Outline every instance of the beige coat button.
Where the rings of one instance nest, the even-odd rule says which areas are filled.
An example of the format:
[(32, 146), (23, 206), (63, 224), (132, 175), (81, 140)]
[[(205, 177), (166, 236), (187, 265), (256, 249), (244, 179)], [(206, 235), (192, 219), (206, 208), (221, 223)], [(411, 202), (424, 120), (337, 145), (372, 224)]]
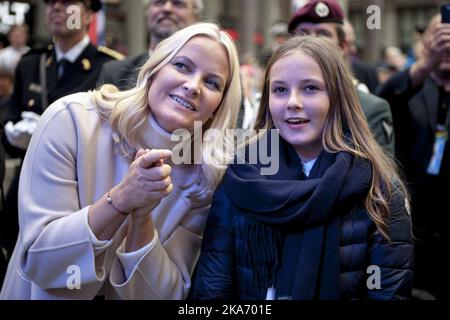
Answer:
[(31, 108), (35, 105), (35, 100), (34, 99), (30, 99), (28, 102), (28, 107)]

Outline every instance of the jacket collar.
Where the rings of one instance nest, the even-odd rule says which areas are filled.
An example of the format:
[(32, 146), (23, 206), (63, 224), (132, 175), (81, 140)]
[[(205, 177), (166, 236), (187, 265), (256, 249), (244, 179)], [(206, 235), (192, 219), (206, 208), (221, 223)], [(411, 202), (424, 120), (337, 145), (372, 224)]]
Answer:
[(62, 52), (62, 51), (58, 45), (59, 44), (55, 44), (55, 49), (56, 61), (58, 62), (63, 58), (67, 60), (72, 63), (74, 63), (90, 43), (89, 37), (86, 34), (81, 41), (80, 41), (74, 46), (66, 52)]
[(428, 118), (428, 121), (433, 133), (436, 131), (437, 120), (439, 104), (439, 88), (436, 82), (432, 78), (428, 78), (424, 84), (423, 91), (423, 97), (425, 110)]

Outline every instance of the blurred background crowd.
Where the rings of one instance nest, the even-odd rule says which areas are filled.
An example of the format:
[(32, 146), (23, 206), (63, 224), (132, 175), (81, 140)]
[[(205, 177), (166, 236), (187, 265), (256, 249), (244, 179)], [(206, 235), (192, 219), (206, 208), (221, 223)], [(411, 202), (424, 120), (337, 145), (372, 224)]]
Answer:
[[(414, 62), (421, 45), (420, 38), (430, 18), (435, 14), (438, 7), (445, 0), (432, 0), (424, 2), (419, 0), (338, 0), (352, 26), (348, 35), (351, 46), (351, 55), (353, 60), (361, 60), (370, 63), (373, 67), (370, 73), (366, 70), (364, 76), (368, 90), (373, 91), (379, 82), (384, 82), (392, 74), (409, 66)], [(274, 48), (287, 37), (287, 23), (291, 14), (309, 0), (205, 0), (200, 20), (217, 22), (232, 35), (239, 44), (245, 84), (244, 88), (252, 104), (258, 97), (258, 85), (263, 67)], [(0, 107), (4, 98), (11, 89), (14, 68), (20, 56), (30, 48), (40, 47), (50, 42), (51, 38), (45, 23), (45, 3), (39, 0), (26, 1), (0, 1)], [(103, 6), (95, 15), (89, 29), (89, 36), (93, 44), (100, 45), (116, 50), (126, 56), (134, 56), (144, 51), (148, 47), (149, 39), (146, 28), (145, 8), (150, 0), (102, 0)], [(380, 10), (380, 29), (368, 29), (367, 22), (373, 13), (367, 9), (375, 4)]]

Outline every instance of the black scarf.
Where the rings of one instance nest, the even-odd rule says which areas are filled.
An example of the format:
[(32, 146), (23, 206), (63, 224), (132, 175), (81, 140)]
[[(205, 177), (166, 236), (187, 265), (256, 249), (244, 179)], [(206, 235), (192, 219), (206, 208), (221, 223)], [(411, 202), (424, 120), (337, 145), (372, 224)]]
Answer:
[[(280, 137), (279, 160), (279, 169), (276, 175), (266, 176), (260, 174), (261, 164), (234, 164), (230, 166), (224, 180), (225, 191), (230, 200), (243, 212), (248, 215), (250, 221), (245, 231), (249, 253), (254, 273), (256, 285), (261, 289), (266, 289), (272, 285), (276, 288), (277, 297), (300, 300), (307, 299), (337, 299), (339, 294), (339, 243), (341, 217), (358, 202), (362, 202), (368, 191), (371, 180), (371, 170), (369, 162), (353, 157), (350, 153), (342, 152), (333, 154), (323, 151), (315, 163), (307, 180), (303, 175), (301, 162), (293, 147)], [(281, 272), (275, 273), (281, 265)]]

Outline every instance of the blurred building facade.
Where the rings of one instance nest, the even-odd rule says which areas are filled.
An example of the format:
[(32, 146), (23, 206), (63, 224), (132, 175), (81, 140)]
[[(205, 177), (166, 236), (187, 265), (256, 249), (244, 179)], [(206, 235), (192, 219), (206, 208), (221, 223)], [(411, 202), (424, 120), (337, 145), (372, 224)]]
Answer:
[[(429, 0), (425, 1), (421, 0), (348, 0), (347, 15), (349, 19), (354, 27), (356, 36), (356, 45), (365, 60), (373, 62), (377, 61), (381, 58), (383, 48), (391, 46), (395, 46), (401, 49), (405, 52), (413, 43), (413, 33), (416, 27), (425, 28), (432, 16), (439, 12), (439, 5), (449, 2), (446, 0)], [(377, 5), (381, 10), (381, 30), (374, 29), (370, 30), (367, 26), (367, 19), (371, 14), (366, 11), (372, 5)]]

